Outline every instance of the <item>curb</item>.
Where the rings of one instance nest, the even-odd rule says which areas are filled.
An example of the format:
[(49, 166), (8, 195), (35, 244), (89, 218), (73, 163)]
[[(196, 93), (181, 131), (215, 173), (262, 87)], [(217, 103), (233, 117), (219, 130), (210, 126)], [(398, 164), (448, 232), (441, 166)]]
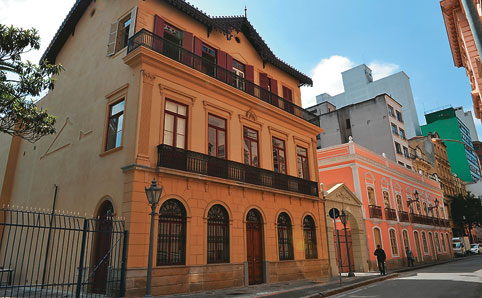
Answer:
[(386, 276), (372, 279), (356, 283), (346, 286), (342, 287), (324, 291), (310, 296), (307, 298), (315, 298), (326, 297), (341, 293), (349, 290), (357, 288), (374, 283), (394, 278), (395, 278), (401, 275), (398, 273), (394, 273)]

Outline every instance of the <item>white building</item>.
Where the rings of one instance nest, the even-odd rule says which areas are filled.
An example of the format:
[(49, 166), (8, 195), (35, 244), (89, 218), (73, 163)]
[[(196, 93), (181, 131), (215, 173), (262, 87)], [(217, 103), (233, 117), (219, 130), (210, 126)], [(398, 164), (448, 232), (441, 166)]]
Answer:
[(479, 141), (472, 113), (473, 112), (469, 111), (465, 112), (461, 106), (459, 107), (454, 108), (455, 110), (456, 116), (466, 125), (470, 132), (470, 134), (472, 141)]
[(371, 69), (363, 63), (342, 73), (343, 83), (345, 92), (334, 96), (325, 93), (317, 96), (316, 99), (317, 104), (325, 101), (329, 101), (339, 109), (348, 105), (358, 103), (385, 93), (389, 95), (402, 105), (402, 112), (404, 117), (407, 139), (421, 134), (420, 126), (412, 93), (409, 77), (402, 71), (378, 80), (373, 81)]

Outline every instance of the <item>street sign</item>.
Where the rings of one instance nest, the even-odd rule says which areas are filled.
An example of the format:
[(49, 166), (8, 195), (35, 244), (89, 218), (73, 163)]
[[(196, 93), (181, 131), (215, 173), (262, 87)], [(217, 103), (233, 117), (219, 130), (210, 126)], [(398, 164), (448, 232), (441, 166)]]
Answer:
[(340, 213), (338, 209), (336, 208), (331, 208), (329, 211), (329, 216), (333, 219), (335, 219), (339, 217)]

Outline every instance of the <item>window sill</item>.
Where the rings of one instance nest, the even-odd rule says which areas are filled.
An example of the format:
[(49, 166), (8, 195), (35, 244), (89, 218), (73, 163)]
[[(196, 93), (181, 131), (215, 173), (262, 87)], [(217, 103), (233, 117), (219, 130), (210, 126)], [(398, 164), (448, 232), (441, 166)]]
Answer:
[(122, 150), (123, 148), (122, 144), (121, 146), (111, 149), (110, 149), (99, 154), (100, 157), (102, 157), (118, 151)]

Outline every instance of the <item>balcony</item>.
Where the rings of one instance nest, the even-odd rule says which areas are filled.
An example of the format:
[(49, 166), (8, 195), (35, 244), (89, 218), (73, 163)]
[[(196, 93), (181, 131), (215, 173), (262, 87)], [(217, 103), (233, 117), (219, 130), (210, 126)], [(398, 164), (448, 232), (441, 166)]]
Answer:
[(385, 208), (385, 218), (388, 220), (397, 220), (397, 215), (395, 210), (390, 208)]
[(369, 205), (369, 214), (370, 218), (382, 218), (382, 210), (380, 206), (373, 205)]
[(143, 46), (198, 71), (203, 73), (259, 99), (269, 104), (307, 121), (312, 124), (319, 126), (319, 117), (316, 115), (304, 109), (253, 83), (237, 75), (233, 72), (217, 65), (157, 35), (144, 29), (142, 29), (132, 36), (128, 41), (128, 47), (127, 52), (128, 54), (139, 47)]
[(276, 189), (295, 192), (302, 194), (318, 197), (318, 187), (316, 182), (311, 181), (255, 167), (232, 161), (211, 156), (162, 144), (158, 146), (158, 166), (193, 173), (231, 180)]
[(398, 213), (400, 222), (410, 222), (409, 216), (408, 212), (400, 211)]

